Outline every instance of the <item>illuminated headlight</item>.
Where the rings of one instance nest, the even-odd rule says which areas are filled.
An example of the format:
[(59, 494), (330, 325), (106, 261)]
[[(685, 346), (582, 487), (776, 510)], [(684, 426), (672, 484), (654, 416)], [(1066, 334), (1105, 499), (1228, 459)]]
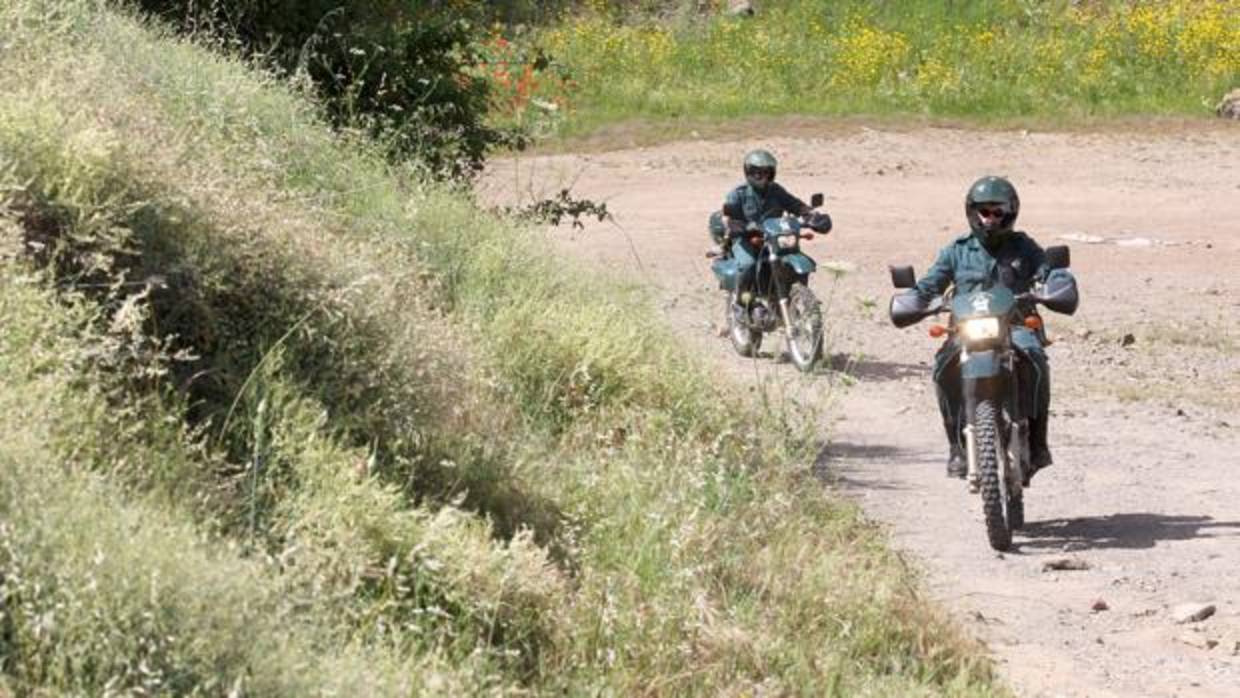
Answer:
[(798, 243), (798, 235), (794, 234), (789, 234), (785, 235), (780, 235), (777, 239), (778, 246), (782, 249), (792, 249), (797, 247)]
[(996, 317), (988, 317), (966, 320), (960, 324), (959, 332), (966, 341), (974, 342), (997, 338), (1000, 332), (1000, 320)]

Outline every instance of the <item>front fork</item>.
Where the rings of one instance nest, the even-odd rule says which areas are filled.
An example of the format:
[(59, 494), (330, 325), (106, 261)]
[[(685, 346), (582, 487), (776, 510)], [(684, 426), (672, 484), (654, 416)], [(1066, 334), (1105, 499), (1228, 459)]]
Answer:
[(783, 321), (784, 332), (789, 343), (793, 342), (792, 326), (789, 311), (789, 299), (782, 296), (779, 300), (780, 309)]
[[(966, 412), (966, 424), (963, 429), (967, 462), (966, 479), (970, 492), (978, 492), (980, 488), (980, 479), (977, 437), (974, 425), (978, 400), (993, 399), (1000, 405), (1020, 406), (1015, 370), (1010, 355), (999, 364), (1005, 369), (996, 374), (982, 378), (965, 379), (963, 387)], [(1028, 461), (1028, 419), (1018, 413), (1010, 421), (1005, 448), (999, 443), (996, 455), (1001, 476), (1009, 496), (1013, 496), (1021, 491), (1023, 484), (1023, 469)], [(1003, 413), (1000, 409), (997, 416)]]
[(967, 423), (963, 430), (966, 444), (967, 468), (967, 481), (970, 492), (978, 492), (980, 488), (980, 475), (978, 469), (978, 459), (975, 428), (972, 423)]

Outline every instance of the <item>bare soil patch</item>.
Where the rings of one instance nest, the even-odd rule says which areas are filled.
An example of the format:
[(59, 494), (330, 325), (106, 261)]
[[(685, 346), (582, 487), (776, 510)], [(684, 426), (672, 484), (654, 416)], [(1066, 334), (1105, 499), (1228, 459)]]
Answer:
[[(686, 141), (617, 151), (526, 157), (496, 163), (481, 186), (482, 196), (499, 204), (542, 197), (572, 183), (575, 195), (607, 202), (617, 221), (550, 232), (555, 250), (653, 287), (665, 318), (723, 372), (780, 401), (780, 407), (822, 416), (825, 445), (817, 463), (832, 485), (860, 502), (870, 517), (889, 526), (894, 544), (920, 561), (932, 594), (989, 645), (1017, 692), (1030, 696), (1235, 696), (1240, 687), (1240, 341), (1240, 128), (1135, 127), (1103, 132), (975, 132), (946, 128), (873, 128), (852, 124), (778, 138)], [(964, 230), (963, 195), (970, 181), (989, 173), (1010, 176), (1023, 197), (1019, 226), (1045, 245), (1069, 243), (1082, 292), (1082, 309), (1072, 318), (1048, 315), (1053, 383), (1052, 447), (1057, 464), (1038, 475), (1027, 497), (1027, 524), (1012, 553), (999, 556), (987, 547), (978, 499), (942, 473), (946, 453), (928, 369), (937, 344), (919, 327), (896, 331), (887, 321), (888, 264), (912, 263), (922, 272), (942, 245)], [(820, 263), (835, 261), (853, 270), (839, 277), (820, 271), (812, 286), (828, 304), (829, 368), (806, 378), (771, 353), (755, 361), (740, 359), (711, 331), (723, 305), (706, 261), (706, 217), (738, 179), (741, 154), (761, 145), (781, 157), (779, 180), (802, 197), (823, 190), (837, 230), (807, 247)], [(1186, 603), (1214, 605), (1215, 612), (1203, 621), (1176, 623), (1175, 609)], [(1063, 570), (1046, 564), (1067, 557), (1085, 562)]]

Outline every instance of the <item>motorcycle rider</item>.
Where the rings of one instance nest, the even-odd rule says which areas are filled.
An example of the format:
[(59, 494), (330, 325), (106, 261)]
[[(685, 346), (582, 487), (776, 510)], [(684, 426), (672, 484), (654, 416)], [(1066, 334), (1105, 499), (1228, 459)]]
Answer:
[[(1044, 281), (1050, 270), (1043, 250), (1028, 234), (1012, 229), (1019, 212), (1019, 198), (1015, 188), (1005, 177), (985, 176), (973, 183), (966, 194), (965, 211), (970, 230), (943, 248), (926, 274), (917, 282), (916, 289), (921, 302), (927, 304), (954, 283), (957, 293), (969, 293), (1003, 285), (1016, 294), (1028, 292), (1034, 283)], [(1033, 388), (1026, 391), (1029, 401), (1026, 407), (1030, 420), (1030, 461), (1034, 471), (1052, 464), (1047, 438), (1050, 391), (1050, 373), (1041, 333), (1016, 324), (1012, 330), (1012, 343), (1028, 360), (1020, 362), (1022, 383)], [(962, 447), (963, 403), (960, 374), (960, 345), (951, 335), (936, 354), (934, 374), (940, 408), (949, 445), (947, 472), (948, 477), (965, 478), (967, 466)]]
[(723, 226), (726, 233), (721, 243), (725, 255), (730, 241), (732, 255), (737, 265), (739, 289), (748, 287), (759, 249), (751, 244), (746, 233), (760, 231), (764, 220), (790, 213), (808, 218), (809, 227), (819, 233), (827, 233), (831, 227), (830, 218), (825, 213), (815, 212), (806, 204), (775, 182), (777, 161), (768, 150), (758, 149), (746, 154), (743, 160), (743, 170), (746, 181), (726, 194), (722, 209)]

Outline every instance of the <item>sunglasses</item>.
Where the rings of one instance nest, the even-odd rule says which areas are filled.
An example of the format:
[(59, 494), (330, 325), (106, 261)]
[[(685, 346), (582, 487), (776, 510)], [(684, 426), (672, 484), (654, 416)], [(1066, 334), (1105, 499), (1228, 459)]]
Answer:
[(1008, 208), (1001, 206), (980, 206), (975, 209), (980, 217), (991, 218), (1002, 217), (1008, 213)]
[(770, 168), (750, 168), (747, 174), (758, 177), (764, 177), (768, 179), (772, 178), (774, 175), (774, 170)]

